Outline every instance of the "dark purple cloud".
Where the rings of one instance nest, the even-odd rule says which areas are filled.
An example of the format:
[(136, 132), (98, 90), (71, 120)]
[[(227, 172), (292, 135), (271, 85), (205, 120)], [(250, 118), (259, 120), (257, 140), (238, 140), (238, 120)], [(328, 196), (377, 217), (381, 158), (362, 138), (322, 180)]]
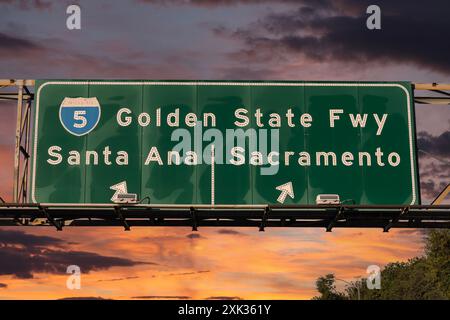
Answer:
[(55, 1), (46, 0), (0, 0), (0, 5), (13, 5), (23, 10), (28, 10), (32, 9), (45, 10), (50, 9)]
[(154, 4), (161, 5), (190, 5), (194, 6), (215, 7), (223, 6), (244, 5), (260, 4), (269, 3), (298, 3), (298, 0), (138, 0), (139, 2), (144, 3)]
[(11, 51), (20, 50), (27, 50), (38, 49), (39, 47), (37, 44), (27, 39), (10, 35), (0, 32), (0, 50), (7, 50)]
[(57, 238), (42, 236), (32, 235), (19, 231), (0, 230), (0, 275), (13, 275), (18, 278), (33, 278), (33, 273), (48, 273), (61, 274), (66, 273), (68, 265), (76, 265), (80, 267), (82, 273), (86, 273), (99, 270), (104, 270), (114, 267), (130, 267), (142, 264), (150, 264), (154, 265), (156, 263), (135, 261), (120, 257), (106, 256), (91, 252), (69, 250), (68, 244)]
[[(39, 42), (22, 36), (0, 33), (0, 60), (9, 62), (2, 67), (3, 78), (14, 74), (14, 78), (66, 78), (70, 77), (89, 78), (128, 78), (133, 79), (144, 78), (152, 78), (156, 73), (160, 79), (169, 78), (195, 78), (195, 72), (193, 67), (189, 65), (183, 59), (184, 53), (174, 53), (165, 55), (158, 60), (148, 60), (148, 54), (143, 51), (137, 51), (129, 50), (123, 54), (101, 55), (102, 50), (98, 50), (98, 54), (87, 52), (82, 48), (71, 50), (67, 49), (72, 45), (67, 39), (41, 39)], [(23, 68), (27, 64), (27, 71)]]
[(0, 283), (0, 289), (4, 289), (8, 287), (8, 285), (4, 283)]
[(442, 13), (450, 11), (450, 2), (445, 0), (436, 0), (426, 4), (421, 1), (409, 1), (403, 0), (393, 1), (381, 0), (375, 3), (381, 7), (381, 30), (369, 30), (366, 26), (366, 8), (373, 2), (364, 0), (349, 0), (331, 1), (316, 2), (308, 1), (298, 1), (298, 9), (269, 14), (243, 28), (233, 29), (219, 26), (213, 30), (216, 34), (243, 41), (243, 48), (233, 53), (229, 58), (245, 63), (281, 63), (286, 59), (296, 57), (316, 62), (337, 62), (362, 65), (370, 65), (384, 63), (406, 63), (450, 75), (450, 61), (447, 55), (450, 49), (450, 43), (442, 40), (450, 37), (450, 20)]
[(53, 246), (62, 247), (65, 243), (64, 241), (58, 238), (51, 237), (45, 236), (37, 236), (32, 234), (28, 234), (22, 231), (2, 230), (0, 232), (0, 247), (15, 245), (21, 245), (30, 248), (42, 247), (49, 246)]
[(447, 131), (438, 136), (434, 136), (424, 131), (418, 133), (417, 142), (419, 148), (425, 151), (438, 156), (450, 156), (450, 131)]
[(216, 231), (218, 232), (216, 233), (227, 235), (244, 235), (243, 233), (232, 229), (220, 229)]
[(435, 136), (423, 131), (418, 132), (417, 141), (419, 152), (420, 183), (422, 198), (425, 200), (431, 201), (446, 187), (450, 180), (450, 131), (443, 132), (441, 135)]
[(197, 233), (196, 233), (192, 233), (185, 236), (190, 239), (198, 239), (203, 237), (199, 234)]
[[(450, 162), (450, 158), (447, 151), (440, 149), (435, 149), (429, 153), (425, 154), (421, 152), (419, 154), (419, 162), (420, 184), (422, 199), (424, 203), (430, 202), (435, 199), (438, 194), (446, 187), (450, 180), (450, 165), (447, 163)], [(419, 147), (424, 145), (422, 142)], [(446, 152), (448, 155), (441, 154)], [(434, 153), (434, 157), (430, 155)]]

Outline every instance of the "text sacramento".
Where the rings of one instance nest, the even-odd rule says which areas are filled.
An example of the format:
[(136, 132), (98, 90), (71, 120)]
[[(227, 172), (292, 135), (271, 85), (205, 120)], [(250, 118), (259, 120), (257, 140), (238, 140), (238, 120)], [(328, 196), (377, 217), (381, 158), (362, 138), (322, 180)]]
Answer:
[[(268, 152), (254, 151), (249, 151), (242, 147), (233, 147), (222, 153), (216, 145), (214, 163), (239, 166), (247, 164), (255, 166), (262, 166), (266, 165), (275, 166), (283, 165), (288, 166), (296, 164), (302, 166), (338, 166), (339, 164), (350, 167), (355, 165), (360, 166), (397, 167), (401, 161), (400, 155), (396, 152), (385, 153), (381, 147), (376, 147), (372, 152), (364, 151), (353, 152), (345, 151), (339, 153), (328, 151), (318, 151), (314, 152), (302, 151), (298, 152), (290, 151), (272, 151)], [(48, 148), (48, 154), (47, 163), (54, 166), (64, 163), (75, 166), (80, 165), (94, 166), (102, 164), (109, 166), (129, 166), (131, 157), (135, 162), (140, 155), (130, 154), (125, 150), (112, 151), (109, 145), (100, 150), (89, 150), (82, 152), (75, 150), (67, 150), (55, 145)], [(142, 158), (144, 165), (191, 165), (210, 164), (211, 154), (211, 144), (199, 152), (188, 150), (183, 152), (171, 150), (162, 154), (156, 146), (150, 147), (148, 152), (144, 153)]]

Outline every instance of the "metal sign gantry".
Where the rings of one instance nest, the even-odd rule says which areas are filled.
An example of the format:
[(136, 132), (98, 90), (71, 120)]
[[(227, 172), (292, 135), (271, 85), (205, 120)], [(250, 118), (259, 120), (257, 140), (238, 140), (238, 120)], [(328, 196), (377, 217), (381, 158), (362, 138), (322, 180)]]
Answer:
[[(30, 138), (32, 104), (34, 96), (30, 88), (34, 86), (34, 80), (0, 80), (0, 100), (10, 100), (17, 101), (17, 122), (15, 150), (13, 203), (0, 203), (0, 226), (54, 226), (58, 231), (67, 226), (123, 226), (127, 231), (133, 226), (180, 226), (191, 227), (194, 231), (199, 227), (215, 226), (220, 227), (257, 227), (261, 232), (267, 227), (319, 227), (330, 231), (334, 228), (381, 228), (386, 232), (393, 228), (450, 228), (450, 205), (440, 205), (450, 187), (446, 188), (431, 205), (391, 206), (336, 205), (324, 206), (312, 205), (230, 206), (163, 206), (138, 204), (134, 205), (77, 205), (25, 203), (28, 195), (28, 185)], [(414, 84), (415, 94), (414, 99), (416, 103), (427, 104), (441, 104), (450, 105), (450, 84)], [(417, 91), (430, 92), (435, 96), (416, 96)]]
[(335, 228), (381, 228), (386, 232), (393, 228), (450, 228), (450, 205), (378, 206), (345, 205), (331, 205), (325, 206), (309, 205), (239, 206), (195, 206), (189, 207), (179, 206), (133, 205), (92, 205), (88, 207), (84, 205), (24, 204), (0, 204), (0, 226), (54, 226), (58, 231), (67, 226), (122, 226), (127, 230), (134, 226), (142, 226), (191, 227), (194, 232), (199, 227), (257, 227), (261, 232), (267, 227), (312, 227), (323, 228), (328, 232)]

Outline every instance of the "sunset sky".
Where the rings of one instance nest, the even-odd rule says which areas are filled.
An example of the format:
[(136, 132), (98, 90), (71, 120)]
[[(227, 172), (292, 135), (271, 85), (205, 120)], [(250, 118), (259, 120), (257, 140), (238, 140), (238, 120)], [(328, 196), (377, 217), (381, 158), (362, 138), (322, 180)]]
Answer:
[[(384, 0), (376, 1), (354, 0), (189, 0), (92, 0), (88, 1), (0, 0), (0, 79), (154, 79), (337, 80), (398, 81), (450, 83), (450, 22), (448, 15), (450, 4), (449, 0)], [(330, 234), (321, 229), (267, 229), (263, 232), (250, 228), (201, 228), (195, 233), (189, 228), (132, 228), (131, 232), (124, 232), (122, 228), (66, 228), (62, 233), (50, 228), (0, 228), (0, 299), (53, 299), (77, 297), (98, 297), (108, 299), (208, 298), (257, 299), (309, 299), (315, 295), (315, 279), (330, 272), (347, 281), (366, 275), (367, 266), (408, 259), (421, 254), (423, 233), (419, 230), (398, 230), (336, 229)], [(446, 106), (415, 105), (419, 148), (450, 162), (450, 108)], [(15, 103), (0, 102), (0, 197), (11, 201), (15, 124)], [(450, 166), (421, 153), (419, 158), (422, 202), (429, 203), (450, 180)], [(382, 12), (382, 30), (371, 31), (366, 28), (366, 7), (371, 4), (379, 5)], [(66, 7), (73, 2), (81, 6), (82, 30), (66, 29)], [(67, 265), (80, 265), (82, 272), (82, 287), (79, 291), (66, 289)]]

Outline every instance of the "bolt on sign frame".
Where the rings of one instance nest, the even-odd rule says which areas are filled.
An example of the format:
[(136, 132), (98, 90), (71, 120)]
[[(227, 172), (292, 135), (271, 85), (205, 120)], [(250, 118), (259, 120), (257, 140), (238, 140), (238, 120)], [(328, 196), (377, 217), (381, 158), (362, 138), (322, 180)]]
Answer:
[[(31, 118), (34, 80), (0, 80), (0, 100), (17, 100), (17, 122), (14, 169), (13, 204), (0, 204), (0, 225), (53, 225), (59, 229), (66, 225), (124, 225), (127, 230), (130, 225), (192, 225), (193, 229), (200, 225), (214, 225), (214, 216), (216, 225), (251, 226), (257, 224), (263, 230), (265, 226), (289, 226), (304, 227), (308, 226), (325, 227), (328, 232), (334, 227), (383, 227), (384, 231), (397, 227), (439, 227), (450, 228), (450, 206), (433, 206), (439, 212), (434, 212), (426, 206), (376, 206), (359, 205), (353, 206), (324, 206), (290, 205), (275, 206), (271, 205), (256, 205), (251, 208), (238, 205), (209, 206), (195, 205), (187, 207), (148, 205), (139, 205), (134, 207), (111, 205), (83, 205), (25, 204), (29, 198), (30, 142), (32, 125)], [(421, 103), (450, 105), (450, 84), (433, 84), (413, 84), (415, 103)], [(355, 214), (369, 213), (373, 215), (377, 211), (380, 215), (379, 220), (367, 215), (368, 221), (355, 220)], [(435, 95), (416, 96), (418, 91), (431, 92)], [(144, 221), (140, 221), (131, 213), (137, 210)], [(171, 221), (177, 211), (180, 215), (180, 221)], [(246, 215), (246, 210), (256, 210), (251, 216)], [(219, 215), (208, 216), (211, 210)], [(427, 216), (419, 215), (419, 212), (426, 212)], [(240, 211), (237, 216), (230, 212)], [(127, 222), (128, 218), (132, 218), (131, 223)], [(113, 213), (107, 213), (111, 208)]]

